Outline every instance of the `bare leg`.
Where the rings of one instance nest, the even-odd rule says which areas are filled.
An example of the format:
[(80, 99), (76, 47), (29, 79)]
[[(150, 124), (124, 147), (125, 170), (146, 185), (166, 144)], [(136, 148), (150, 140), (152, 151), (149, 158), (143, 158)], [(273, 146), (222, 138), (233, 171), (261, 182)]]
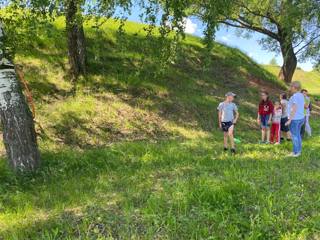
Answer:
[(291, 134), (289, 130), (286, 134), (287, 136), (287, 140), (291, 140)]
[(231, 147), (233, 149), (235, 149), (234, 134), (234, 126), (231, 126), (229, 129), (228, 133), (230, 141)]
[(224, 132), (224, 148), (228, 148), (228, 133)]
[(266, 141), (269, 142), (270, 142), (270, 128), (267, 128), (266, 131), (266, 139), (267, 137)]
[(266, 135), (265, 129), (262, 129), (261, 132), (261, 142), (264, 142), (265, 140), (265, 133)]

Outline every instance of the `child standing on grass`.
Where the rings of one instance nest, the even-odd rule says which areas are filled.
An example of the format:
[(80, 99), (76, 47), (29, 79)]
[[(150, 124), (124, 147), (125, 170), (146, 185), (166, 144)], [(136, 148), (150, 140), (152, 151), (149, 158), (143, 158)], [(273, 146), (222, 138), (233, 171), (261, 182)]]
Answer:
[(229, 92), (224, 96), (226, 97), (225, 101), (220, 103), (217, 109), (218, 109), (218, 113), (219, 127), (224, 133), (224, 151), (228, 151), (228, 139), (229, 139), (231, 147), (231, 151), (234, 155), (236, 151), (235, 149), (234, 134), (234, 127), (239, 117), (238, 106), (234, 103), (233, 103), (235, 95), (237, 94), (231, 93), (233, 92)]
[(282, 93), (281, 95), (280, 93), (280, 101), (282, 109), (281, 125), (281, 129), (282, 135), (281, 140), (285, 140), (290, 141), (291, 139), (291, 135), (289, 129), (289, 128), (286, 124), (288, 120), (288, 104), (287, 95), (286, 93)]
[(282, 109), (281, 105), (279, 101), (276, 101), (274, 105), (274, 109), (272, 117), (271, 133), (270, 140), (271, 144), (280, 144), (281, 126)]
[(269, 96), (268, 92), (264, 91), (262, 91), (260, 95), (261, 99), (261, 100), (259, 104), (257, 121), (259, 125), (260, 123), (261, 129), (261, 142), (259, 143), (264, 143), (268, 144), (270, 141), (270, 127), (272, 118), (273, 108), (274, 108), (272, 102), (269, 98)]
[(312, 130), (309, 122), (311, 110), (311, 100), (309, 96), (308, 95), (308, 91), (305, 89), (301, 90), (301, 92), (304, 96), (305, 100), (305, 107), (304, 112), (305, 116), (305, 120), (304, 124), (301, 129), (301, 136), (303, 139), (306, 132), (307, 134), (310, 138), (312, 134)]

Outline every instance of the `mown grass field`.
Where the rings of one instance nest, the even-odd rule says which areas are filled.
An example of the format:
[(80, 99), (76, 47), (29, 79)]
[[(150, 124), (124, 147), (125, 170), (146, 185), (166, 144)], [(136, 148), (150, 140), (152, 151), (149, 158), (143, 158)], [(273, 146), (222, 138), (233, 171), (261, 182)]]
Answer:
[[(255, 123), (258, 92), (262, 88), (269, 89), (273, 99), (286, 88), (275, 77), (238, 50), (218, 44), (214, 47), (209, 71), (203, 71), (202, 46), (199, 39), (192, 37), (186, 38), (177, 58), (163, 74), (157, 74), (157, 52), (146, 48), (150, 44), (144, 37), (141, 24), (127, 23), (125, 37), (118, 38), (115, 21), (108, 22), (98, 31), (90, 27), (90, 22), (86, 27), (89, 50), (89, 68), (87, 78), (81, 79), (76, 97), (70, 95), (71, 86), (68, 81), (65, 37), (63, 19), (59, 19), (36, 39), (32, 47), (20, 47), (16, 61), (24, 65), (26, 77), (32, 89), (36, 102), (39, 139), (43, 163), (40, 170), (34, 175), (16, 176), (9, 170), (3, 158), (0, 168), (0, 239), (199, 239), (320, 239), (320, 194), (318, 188), (320, 183), (319, 140), (318, 124), (315, 115), (313, 121), (314, 137), (305, 141), (303, 157), (296, 159), (285, 158), (291, 149), (289, 143), (279, 146), (258, 145), (259, 131)], [(222, 134), (217, 128), (216, 106), (223, 98), (225, 92), (231, 90), (238, 94), (237, 102), (240, 108), (241, 118), (235, 134), (243, 142), (238, 145), (238, 153), (235, 157), (222, 151), (221, 140)], [(155, 38), (152, 44), (158, 44)]]

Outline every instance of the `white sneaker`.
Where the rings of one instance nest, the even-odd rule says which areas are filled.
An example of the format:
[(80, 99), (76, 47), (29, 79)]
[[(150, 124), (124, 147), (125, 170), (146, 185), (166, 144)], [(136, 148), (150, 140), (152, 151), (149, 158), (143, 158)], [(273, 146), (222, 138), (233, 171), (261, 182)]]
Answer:
[(300, 153), (291, 153), (287, 156), (290, 157), (297, 158), (298, 157), (302, 154)]
[(301, 156), (301, 152), (296, 154), (295, 153), (295, 157), (297, 157)]

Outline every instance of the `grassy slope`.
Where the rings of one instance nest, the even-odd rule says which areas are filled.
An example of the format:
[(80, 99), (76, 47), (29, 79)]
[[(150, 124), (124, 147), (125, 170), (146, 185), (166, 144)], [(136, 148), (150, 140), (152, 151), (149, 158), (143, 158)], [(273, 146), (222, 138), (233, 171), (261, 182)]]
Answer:
[[(303, 83), (303, 87), (309, 90), (310, 93), (316, 95), (320, 95), (320, 73), (316, 71), (307, 72), (302, 70), (303, 69), (297, 69), (294, 75), (293, 79), (296, 81), (300, 81)], [(278, 66), (274, 66), (266, 65), (263, 67), (275, 75), (276, 75), (279, 73), (280, 69)]]
[[(69, 93), (71, 87), (67, 80), (67, 63), (62, 19), (37, 39), (34, 47), (22, 50), (16, 60), (26, 66), (26, 75), (36, 99), (38, 120), (45, 131), (40, 136), (43, 165), (39, 173), (33, 176), (14, 177), (2, 161), (0, 171), (0, 235), (5, 239), (304, 239), (308, 237), (318, 237), (319, 225), (320, 195), (317, 190), (319, 183), (319, 154), (313, 150), (320, 146), (319, 138), (313, 138), (303, 158), (294, 160), (283, 158), (289, 149), (289, 145), (275, 147), (255, 145), (259, 134), (254, 122), (256, 98), (260, 87), (269, 88), (274, 94), (282, 87), (274, 77), (237, 50), (217, 45), (212, 54), (212, 64), (209, 72), (202, 72), (201, 47), (198, 38), (188, 37), (178, 59), (163, 75), (152, 74), (158, 63), (153, 58), (159, 53), (146, 51), (147, 43), (141, 31), (142, 26), (129, 22), (125, 39), (117, 39), (115, 23), (107, 22), (99, 33), (87, 26), (89, 53), (88, 78), (82, 80), (77, 97), (71, 97)], [(237, 132), (242, 141), (238, 154), (235, 158), (221, 151), (221, 133), (216, 128), (216, 106), (228, 89), (238, 93), (241, 117)], [(148, 56), (140, 68), (142, 55)]]

